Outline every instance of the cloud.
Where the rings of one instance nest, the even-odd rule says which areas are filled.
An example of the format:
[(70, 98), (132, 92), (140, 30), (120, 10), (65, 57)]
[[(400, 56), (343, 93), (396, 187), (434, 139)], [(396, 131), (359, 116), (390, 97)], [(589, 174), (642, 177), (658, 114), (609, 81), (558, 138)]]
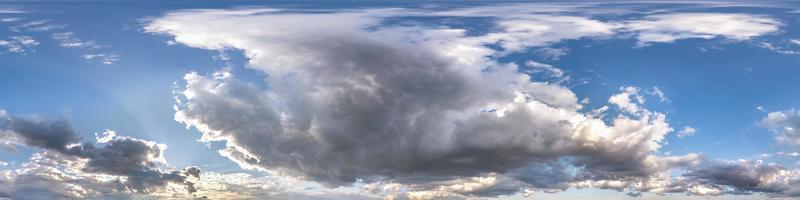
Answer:
[[(288, 13), (280, 14), (256, 10), (190, 10), (171, 13), (151, 21), (145, 29), (149, 32), (173, 35), (176, 42), (208, 50), (241, 49), (250, 60), (249, 67), (269, 74), (267, 91), (258, 84), (241, 81), (225, 69), (207, 76), (193, 72), (185, 75), (186, 85), (177, 91), (176, 120), (203, 133), (201, 141), (223, 141), (227, 146), (219, 152), (243, 167), (302, 178), (333, 186), (350, 184), (358, 180), (387, 182), (413, 188), (433, 188), (435, 194), (494, 195), (513, 193), (524, 187), (546, 190), (564, 190), (574, 182), (626, 179), (645, 179), (672, 169), (696, 165), (700, 157), (694, 154), (683, 156), (660, 156), (656, 154), (665, 135), (672, 131), (663, 114), (645, 109), (639, 87), (627, 87), (609, 100), (611, 106), (625, 110), (626, 114), (613, 117), (609, 123), (583, 112), (575, 94), (564, 86), (539, 81), (519, 72), (518, 66), (488, 59), (497, 52), (484, 45), (500, 42), (507, 50), (577, 38), (585, 34), (607, 34), (606, 28), (600, 22), (574, 17), (539, 16), (528, 21), (506, 21), (500, 26), (511, 33), (472, 37), (457, 29), (430, 29), (411, 27), (364, 28), (378, 23), (373, 11), (305, 14)], [(479, 192), (457, 192), (458, 188), (442, 189), (459, 180), (473, 180), (492, 173), (509, 186), (487, 186)], [(538, 23), (573, 32), (548, 39), (522, 38), (540, 35)], [(553, 74), (556, 68), (539, 67)], [(320, 22), (337, 18), (337, 24)]]
[(682, 138), (694, 135), (697, 131), (695, 128), (689, 126), (685, 126), (677, 133), (677, 137)]
[(647, 94), (657, 97), (661, 102), (667, 102), (671, 101), (669, 99), (663, 91), (658, 87), (652, 87), (652, 89), (646, 91)]
[(788, 41), (784, 41), (783, 44), (776, 44), (768, 42), (761, 42), (756, 45), (758, 46), (774, 52), (782, 54), (791, 55), (800, 55), (800, 51), (796, 50), (795, 47), (799, 41), (795, 39), (792, 39)]
[(8, 28), (15, 32), (27, 31), (32, 32), (43, 32), (63, 29), (67, 27), (66, 25), (62, 25), (56, 24), (51, 23), (51, 20), (36, 20), (32, 21), (29, 21), (15, 26), (11, 26)]
[[(66, 28), (66, 25), (55, 24), (50, 20), (32, 20), (13, 26), (8, 27), (15, 32), (52, 32), (51, 38), (59, 43), (62, 48), (71, 49), (83, 50), (85, 55), (81, 56), (88, 62), (98, 62), (106, 65), (110, 65), (119, 60), (120, 56), (114, 53), (108, 52), (99, 52), (110, 47), (107, 45), (102, 45), (92, 40), (87, 40), (77, 37), (75, 33), (68, 31), (52, 33)], [(18, 53), (24, 53), (28, 51), (32, 51), (31, 47), (40, 43), (29, 36), (14, 36), (7, 40), (0, 40), (0, 47), (5, 47), (7, 52)], [(21, 18), (5, 18), (1, 21), (8, 22), (13, 22), (20, 21)]]
[(644, 111), (640, 105), (644, 104), (644, 96), (639, 94), (640, 88), (636, 87), (629, 86), (620, 88), (622, 92), (613, 96), (609, 98), (609, 103), (616, 105), (624, 111), (632, 114), (636, 114)]
[[(623, 87), (608, 99), (608, 105), (585, 112), (575, 93), (559, 83), (523, 73), (518, 65), (497, 61), (497, 57), (537, 47), (544, 47), (567, 40), (614, 37), (621, 33), (632, 33), (644, 44), (682, 39), (723, 37), (735, 40), (743, 40), (776, 31), (780, 23), (763, 16), (717, 13), (667, 14), (653, 15), (639, 20), (603, 21), (583, 16), (565, 16), (537, 13), (516, 14), (498, 17), (494, 28), (485, 34), (467, 34), (467, 30), (441, 26), (385, 25), (382, 20), (391, 17), (420, 14), (418, 10), (386, 9), (349, 10), (338, 12), (281, 12), (271, 9), (206, 9), (177, 11), (148, 20), (145, 32), (172, 36), (174, 43), (215, 51), (240, 50), (249, 59), (247, 67), (267, 74), (264, 83), (242, 81), (227, 68), (210, 74), (191, 72), (184, 76), (185, 83), (176, 90), (175, 120), (200, 131), (202, 142), (223, 141), (226, 147), (219, 152), (242, 167), (333, 186), (366, 183), (368, 191), (387, 197), (426, 198), (495, 196), (530, 191), (556, 192), (572, 188), (590, 187), (619, 190), (635, 196), (645, 192), (702, 195), (734, 194), (729, 188), (741, 187), (722, 176), (701, 177), (698, 171), (716, 171), (717, 166), (700, 155), (666, 156), (659, 153), (664, 137), (673, 131), (664, 114), (647, 109), (644, 105), (646, 94), (668, 101), (661, 89), (644, 90), (633, 86)], [(566, 72), (550, 65), (530, 62), (526, 67), (550, 78), (568, 76)], [(791, 191), (744, 188), (738, 190), (781, 196), (792, 196)], [(486, 13), (479, 10), (453, 10), (429, 14), (458, 16), (467, 13)], [(672, 176), (676, 169), (688, 171), (684, 176)], [(683, 26), (675, 25), (686, 20), (696, 20)], [(605, 113), (610, 109), (618, 109), (618, 114)], [(784, 175), (785, 180), (793, 179), (796, 175)], [(717, 29), (711, 30), (702, 27), (710, 24)], [(740, 25), (751, 29), (739, 30)]]
[(551, 78), (555, 79), (556, 83), (559, 83), (570, 80), (570, 77), (566, 75), (566, 73), (561, 69), (548, 64), (545, 64), (532, 61), (529, 61), (524, 64), (529, 67), (530, 67), (530, 71), (532, 75), (533, 74), (539, 73), (544, 74), (550, 78)]
[(4, 40), (0, 40), (0, 47), (6, 47), (6, 52), (13, 53), (17, 53), (24, 54), (29, 51), (31, 51), (31, 47), (41, 44), (33, 38), (29, 36), (22, 35), (20, 36), (11, 36), (7, 38), (9, 39)]
[[(63, 162), (69, 164), (65, 167), (85, 173), (101, 174), (121, 177), (125, 179), (119, 181), (119, 190), (146, 193), (170, 183), (184, 184), (188, 191), (194, 190), (193, 183), (185, 181), (187, 176), (197, 176), (198, 169), (187, 168), (183, 171), (169, 171), (163, 172), (157, 168), (165, 163), (163, 156), (166, 145), (139, 139), (121, 136), (109, 136), (100, 142), (104, 146), (96, 146), (89, 143), (82, 143), (79, 134), (73, 130), (70, 124), (63, 120), (51, 122), (41, 118), (33, 117), (5, 116), (0, 122), (0, 140), (7, 144), (42, 148), (50, 156), (46, 159), (56, 159), (52, 162)], [(14, 179), (16, 183), (21, 178), (31, 177), (27, 175), (19, 175)], [(28, 192), (16, 190), (23, 194)], [(42, 189), (48, 189), (44, 187), (35, 187)], [(58, 168), (56, 165), (49, 168)]]
[(78, 38), (77, 38), (73, 32), (63, 32), (59, 33), (53, 33), (52, 38), (60, 42), (60, 44), (59, 45), (65, 48), (99, 48), (102, 46), (98, 46), (94, 41), (85, 41)]
[(0, 13), (5, 14), (16, 14), (25, 13), (28, 11), (19, 8), (9, 7), (0, 7)]
[(98, 54), (86, 54), (82, 56), (85, 59), (89, 61), (96, 61), (106, 65), (110, 65), (117, 61), (119, 61), (119, 55), (115, 54), (112, 54), (100, 53)]
[(13, 22), (21, 20), (23, 18), (10, 17), (12, 18), (0, 18), (0, 21), (3, 22)]
[(496, 22), (498, 27), (504, 31), (500, 32), (493, 32), (481, 37), (475, 38), (487, 44), (496, 44), (505, 50), (498, 53), (501, 55), (509, 53), (522, 51), (530, 47), (545, 46), (559, 41), (585, 38), (611, 36), (615, 33), (617, 25), (612, 23), (607, 23), (585, 17), (544, 15), (531, 15), (506, 19), (502, 19)]
[(800, 145), (800, 123), (800, 111), (790, 109), (790, 110), (770, 112), (767, 116), (762, 119), (761, 122), (764, 127), (771, 129), (775, 136), (774, 139), (777, 142), (781, 144), (791, 145), (795, 146)]
[(635, 33), (640, 45), (646, 45), (652, 43), (671, 42), (681, 39), (697, 38), (708, 39), (719, 37), (740, 41), (749, 39), (753, 37), (776, 32), (783, 24), (777, 20), (761, 16), (756, 15), (732, 13), (671, 13), (647, 16), (645, 19), (626, 22), (623, 29), (626, 31)]

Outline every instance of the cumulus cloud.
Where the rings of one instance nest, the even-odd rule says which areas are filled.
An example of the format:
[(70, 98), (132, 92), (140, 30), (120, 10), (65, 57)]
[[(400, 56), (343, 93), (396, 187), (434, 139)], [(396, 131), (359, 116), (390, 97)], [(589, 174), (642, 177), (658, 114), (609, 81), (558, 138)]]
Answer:
[[(224, 141), (227, 147), (219, 152), (243, 167), (299, 177), (330, 185), (344, 185), (360, 180), (381, 180), (408, 186), (435, 184), (434, 194), (441, 194), (445, 184), (495, 174), (513, 187), (485, 186), (494, 189), (460, 194), (483, 195), (518, 192), (521, 187), (550, 190), (562, 190), (570, 187), (571, 182), (627, 179), (645, 179), (677, 167), (695, 166), (700, 157), (693, 154), (682, 156), (660, 156), (656, 154), (665, 135), (672, 131), (663, 114), (645, 109), (639, 87), (626, 87), (609, 99), (610, 105), (626, 112), (611, 119), (610, 123), (582, 112), (575, 94), (563, 86), (535, 80), (520, 72), (517, 65), (498, 63), (488, 58), (498, 53), (484, 45), (497, 42), (509, 50), (575, 38), (584, 34), (607, 34), (606, 28), (600, 22), (571, 17), (539, 17), (533, 21), (556, 26), (576, 26), (575, 33), (544, 40), (521, 37), (539, 30), (537, 23), (503, 22), (512, 35), (469, 37), (460, 29), (423, 29), (411, 27), (365, 28), (377, 24), (378, 20), (371, 11), (357, 12), (302, 14), (279, 14), (258, 10), (191, 10), (168, 14), (151, 22), (146, 31), (173, 35), (175, 41), (189, 46), (213, 50), (242, 49), (250, 61), (249, 67), (269, 74), (267, 91), (258, 84), (243, 82), (226, 70), (209, 75), (190, 73), (185, 76), (186, 86), (179, 90), (175, 119), (202, 132), (201, 141)], [(555, 75), (565, 76), (555, 68), (538, 67)], [(514, 34), (519, 31), (520, 40), (505, 40)], [(317, 23), (327, 19), (338, 19), (340, 23)], [(486, 38), (505, 38), (492, 40), (485, 42)]]
[[(643, 43), (670, 42), (678, 39), (723, 37), (741, 40), (773, 32), (780, 23), (759, 16), (718, 14), (658, 15), (636, 21), (606, 22), (581, 16), (546, 15), (539, 13), (519, 14), (498, 18), (495, 29), (483, 35), (469, 35), (465, 29), (395, 25), (383, 26), (383, 18), (403, 15), (404, 9), (372, 9), (356, 11), (296, 13), (254, 8), (250, 9), (176, 11), (150, 20), (145, 27), (146, 32), (170, 35), (175, 43), (216, 51), (240, 49), (249, 60), (247, 67), (268, 74), (263, 83), (242, 81), (226, 69), (209, 74), (191, 72), (184, 76), (185, 85), (176, 90), (176, 120), (200, 131), (202, 142), (221, 141), (226, 144), (220, 153), (247, 169), (254, 169), (334, 186), (365, 182), (369, 191), (384, 195), (409, 198), (496, 196), (524, 191), (561, 191), (573, 187), (591, 187), (620, 190), (636, 196), (644, 192), (710, 195), (731, 193), (726, 189), (740, 186), (717, 177), (700, 177), (696, 171), (713, 170), (701, 155), (666, 156), (659, 153), (664, 137), (673, 131), (664, 114), (644, 107), (646, 93), (667, 102), (659, 87), (648, 90), (630, 86), (609, 97), (608, 105), (586, 112), (575, 94), (557, 81), (550, 81), (524, 73), (521, 66), (497, 61), (495, 57), (536, 47), (543, 47), (566, 40), (610, 37), (619, 32), (634, 32)], [(526, 69), (552, 78), (567, 78), (566, 72), (550, 65), (529, 62)], [(676, 22), (697, 17), (708, 17), (686, 27), (669, 26)], [(785, 191), (744, 188), (737, 191), (745, 191), (792, 195)], [(697, 28), (708, 24), (724, 24), (720, 31)], [(672, 177), (674, 168), (689, 171), (685, 176)], [(462, 15), (466, 10), (436, 13), (443, 15)], [(739, 32), (738, 25), (759, 26)], [(606, 113), (609, 109), (620, 110), (616, 114)]]
[[(194, 190), (193, 183), (185, 181), (187, 176), (197, 176), (198, 169), (188, 168), (183, 171), (161, 171), (158, 167), (165, 163), (163, 156), (166, 145), (139, 139), (121, 136), (107, 135), (99, 141), (103, 146), (96, 146), (90, 143), (82, 143), (79, 134), (73, 130), (68, 122), (61, 120), (52, 122), (38, 117), (21, 117), (12, 115), (3, 117), (0, 121), (0, 138), (5, 144), (35, 147), (45, 150), (46, 157), (34, 159), (33, 169), (55, 170), (65, 168), (86, 173), (107, 175), (119, 177), (117, 190), (146, 193), (170, 183), (184, 184), (188, 191)], [(13, 179), (15, 184), (31, 178), (47, 182), (45, 177), (37, 177), (38, 173), (32, 174), (19, 174)], [(13, 192), (25, 194), (27, 190), (20, 190), (18, 186)], [(47, 166), (40, 166), (39, 161), (51, 163)], [(36, 186), (37, 190), (46, 190), (49, 188)]]
[(800, 144), (800, 122), (800, 111), (790, 109), (790, 110), (770, 112), (767, 116), (763, 118), (761, 122), (763, 126), (768, 128), (772, 130), (775, 136), (774, 140), (781, 144), (792, 145), (796, 146)]

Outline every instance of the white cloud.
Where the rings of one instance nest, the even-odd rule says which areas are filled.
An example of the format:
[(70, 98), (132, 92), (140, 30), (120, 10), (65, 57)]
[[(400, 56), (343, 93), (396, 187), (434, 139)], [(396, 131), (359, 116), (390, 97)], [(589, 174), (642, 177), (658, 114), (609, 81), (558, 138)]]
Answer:
[(796, 45), (800, 45), (800, 39), (791, 39), (788, 41), (792, 44)]
[(0, 7), (0, 13), (5, 14), (18, 14), (25, 13), (28, 12), (24, 10), (19, 8), (7, 7)]
[(756, 45), (758, 46), (774, 52), (782, 54), (791, 55), (800, 55), (800, 51), (796, 50), (795, 50), (791, 47), (795, 45), (795, 43), (794, 45), (795, 40), (790, 40), (788, 45), (775, 44), (768, 42), (761, 42)]
[(13, 22), (21, 20), (23, 18), (0, 18), (0, 21), (5, 22)]
[(682, 138), (694, 135), (697, 131), (695, 128), (689, 126), (685, 126), (677, 133), (677, 137)]
[(614, 34), (616, 28), (616, 24), (608, 23), (584, 17), (566, 16), (538, 15), (532, 15), (509, 19), (501, 19), (496, 25), (504, 31), (491, 33), (484, 36), (475, 38), (487, 44), (497, 44), (505, 50), (498, 54), (502, 54), (522, 51), (531, 47), (539, 47), (549, 45), (559, 41), (584, 38), (610, 36)]
[[(528, 61), (524, 64), (528, 67), (530, 67), (530, 74), (544, 74), (550, 78), (555, 79), (555, 84), (559, 84), (565, 81), (569, 81), (570, 77), (566, 75), (566, 73), (561, 69), (548, 64), (540, 63), (532, 61)], [(527, 70), (522, 70), (525, 71)]]
[(636, 33), (640, 45), (646, 45), (651, 43), (670, 42), (681, 39), (698, 38), (709, 39), (717, 37), (721, 37), (736, 40), (746, 40), (754, 37), (776, 32), (782, 24), (777, 20), (762, 16), (746, 14), (728, 13), (672, 13), (670, 14), (661, 14), (648, 16), (641, 20), (635, 20), (626, 22), (624, 26), (624, 30)]
[(21, 32), (25, 31), (36, 32), (44, 32), (63, 29), (67, 27), (66, 25), (54, 24), (49, 20), (32, 20), (34, 21), (30, 21), (14, 26), (10, 26), (9, 29), (15, 32)]
[(94, 41), (88, 40), (84, 40), (77, 37), (74, 32), (61, 32), (52, 34), (52, 38), (57, 41), (58, 41), (60, 46), (64, 48), (77, 49), (83, 49), (87, 51), (82, 57), (87, 61), (98, 62), (106, 65), (110, 65), (119, 60), (119, 55), (112, 53), (95, 53), (102, 49), (108, 48), (108, 46), (98, 44)]
[(90, 61), (94, 61), (99, 62), (106, 65), (110, 65), (117, 61), (119, 61), (119, 55), (115, 54), (112, 54), (101, 53), (97, 54), (86, 54), (82, 56), (85, 60)]
[(669, 102), (669, 99), (663, 91), (658, 87), (655, 86), (651, 88), (653, 89), (647, 90), (647, 94), (657, 97), (661, 102)]
[(39, 45), (40, 43), (30, 36), (21, 35), (23, 36), (11, 36), (6, 40), (0, 40), (0, 47), (6, 47), (6, 52), (13, 53), (17, 53), (24, 54), (29, 51), (32, 51), (31, 47)]
[(570, 49), (565, 47), (557, 48), (544, 47), (536, 51), (538, 54), (542, 55), (545, 59), (554, 60), (558, 60), (563, 56), (567, 55)]
[(116, 131), (111, 130), (107, 130), (103, 132), (98, 134), (99, 133), (95, 133), (95, 135), (97, 143), (107, 143), (114, 140), (115, 137), (117, 137)]
[(59, 45), (65, 48), (98, 48), (102, 47), (98, 45), (93, 41), (85, 41), (78, 38), (77, 38), (73, 32), (63, 32), (59, 33), (53, 33), (52, 38), (56, 40), (60, 43)]
[(795, 146), (800, 145), (800, 125), (800, 111), (790, 109), (790, 110), (770, 112), (767, 116), (763, 118), (761, 122), (763, 126), (772, 130), (775, 136), (774, 140), (780, 144), (793, 145)]
[(640, 88), (636, 87), (629, 86), (620, 88), (622, 92), (613, 96), (609, 98), (609, 103), (613, 104), (617, 106), (622, 109), (622, 110), (632, 114), (637, 114), (644, 110), (639, 106), (645, 102), (644, 98), (640, 93), (639, 95)]
[(800, 152), (777, 152), (776, 155), (784, 157), (800, 157)]

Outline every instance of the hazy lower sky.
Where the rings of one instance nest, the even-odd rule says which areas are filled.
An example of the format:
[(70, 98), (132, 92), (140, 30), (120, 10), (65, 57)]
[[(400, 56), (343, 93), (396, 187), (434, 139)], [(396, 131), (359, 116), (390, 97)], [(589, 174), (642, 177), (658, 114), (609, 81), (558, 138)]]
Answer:
[(587, 2), (375, 1), (371, 2), (345, 1), (255, 2), (251, 1), (93, 2), (28, 2), (6, 1), (0, 3), (0, 199), (539, 199), (800, 199), (800, 30), (800, 4), (791, 1), (727, 2)]

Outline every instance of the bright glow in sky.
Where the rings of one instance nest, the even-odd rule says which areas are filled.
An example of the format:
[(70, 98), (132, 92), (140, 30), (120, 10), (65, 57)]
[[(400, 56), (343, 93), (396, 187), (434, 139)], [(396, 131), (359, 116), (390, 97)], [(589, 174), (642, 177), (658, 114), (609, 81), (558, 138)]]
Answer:
[(648, 3), (606, 2), (547, 3), (491, 2), (312, 2), (224, 2), (3, 2), (0, 10), (0, 199), (465, 199), (800, 199), (800, 43), (800, 6), (789, 2), (670, 2)]

